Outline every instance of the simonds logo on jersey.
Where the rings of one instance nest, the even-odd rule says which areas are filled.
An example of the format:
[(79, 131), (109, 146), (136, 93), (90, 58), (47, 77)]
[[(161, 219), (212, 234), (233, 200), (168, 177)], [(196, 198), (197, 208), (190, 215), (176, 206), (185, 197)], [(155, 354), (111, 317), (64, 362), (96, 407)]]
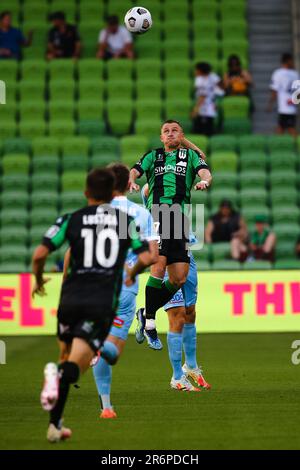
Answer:
[(157, 176), (162, 175), (168, 173), (174, 173), (177, 175), (185, 176), (186, 175), (187, 163), (185, 162), (178, 162), (175, 166), (170, 164), (165, 165), (156, 167), (155, 170), (155, 175)]

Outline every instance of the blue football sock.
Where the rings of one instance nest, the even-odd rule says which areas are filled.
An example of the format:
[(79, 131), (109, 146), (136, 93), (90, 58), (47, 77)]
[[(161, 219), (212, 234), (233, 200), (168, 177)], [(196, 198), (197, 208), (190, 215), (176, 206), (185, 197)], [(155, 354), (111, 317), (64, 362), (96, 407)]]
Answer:
[(196, 328), (195, 324), (191, 324), (187, 323), (184, 325), (183, 332), (183, 345), (185, 356), (185, 363), (186, 363), (188, 367), (192, 369), (197, 368), (197, 360), (196, 356), (197, 346), (197, 339)]
[(93, 368), (93, 372), (98, 392), (99, 397), (101, 402), (102, 409), (112, 408), (110, 400), (110, 394), (112, 378), (112, 366), (110, 365), (101, 357), (97, 364)]
[(173, 377), (175, 380), (179, 380), (183, 374), (182, 367), (182, 333), (168, 333), (167, 338), (169, 354), (170, 361), (173, 369)]
[(115, 344), (109, 341), (105, 341), (101, 350), (101, 357), (105, 359), (109, 364), (113, 365), (115, 364), (117, 360), (119, 355), (119, 351), (117, 347)]

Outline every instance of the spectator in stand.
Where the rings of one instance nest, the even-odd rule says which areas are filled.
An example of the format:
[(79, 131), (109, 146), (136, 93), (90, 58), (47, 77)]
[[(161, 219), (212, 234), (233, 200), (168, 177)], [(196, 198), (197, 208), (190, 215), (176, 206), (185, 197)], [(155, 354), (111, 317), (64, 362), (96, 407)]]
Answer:
[(293, 95), (295, 91), (299, 86), (296, 82), (300, 78), (299, 73), (295, 70), (293, 56), (289, 52), (282, 55), (281, 67), (273, 72), (270, 88), (271, 88), (271, 95), (267, 109), (268, 113), (272, 111), (275, 102), (277, 101), (278, 119), (277, 133), (282, 135), (286, 131), (291, 135), (295, 137), (297, 136), (296, 126), (297, 114), (297, 104), (293, 100)]
[(271, 231), (268, 225), (268, 221), (266, 216), (262, 215), (257, 215), (255, 218), (255, 231), (251, 234), (250, 245), (250, 250), (253, 257), (257, 260), (266, 260), (271, 262), (275, 261), (274, 260), (276, 241), (276, 237), (275, 233)]
[(33, 33), (30, 31), (27, 38), (25, 38), (21, 30), (17, 28), (12, 27), (12, 17), (10, 11), (3, 11), (0, 15), (0, 59), (14, 59), (21, 60), (21, 50), (22, 46), (27, 47), (31, 45)]
[(248, 233), (246, 223), (240, 214), (234, 210), (231, 201), (225, 199), (220, 202), (219, 211), (210, 218), (205, 231), (205, 241), (210, 244), (215, 243), (226, 242), (230, 243), (231, 251), (231, 255), (234, 260), (241, 261), (245, 261), (247, 254), (247, 245)]
[(297, 258), (299, 258), (300, 260), (300, 234), (296, 243), (296, 246), (295, 250)]
[(228, 59), (228, 71), (224, 74), (223, 79), (223, 85), (227, 96), (236, 96), (240, 95), (249, 96), (250, 87), (252, 84), (252, 78), (249, 72), (242, 69), (240, 58), (236, 55), (231, 55)]
[(205, 62), (201, 62), (196, 65), (195, 73), (196, 77), (195, 80), (196, 102), (193, 110), (191, 116), (194, 122), (193, 126), (194, 130), (194, 133), (210, 136), (214, 133), (214, 121), (217, 114), (217, 110), (215, 101), (217, 96), (224, 96), (224, 91), (220, 88), (221, 82), (220, 76), (212, 72), (211, 65)]
[(107, 20), (107, 27), (100, 31), (99, 35), (97, 57), (98, 58), (106, 60), (113, 58), (113, 59), (124, 58), (133, 59), (134, 57), (133, 45), (132, 36), (125, 27), (119, 25), (119, 20), (117, 16), (110, 16)]
[(64, 13), (60, 11), (54, 13), (49, 16), (49, 21), (52, 22), (53, 26), (49, 31), (48, 38), (47, 59), (51, 60), (61, 58), (79, 58), (81, 51), (81, 46), (80, 37), (77, 29), (75, 25), (67, 24)]

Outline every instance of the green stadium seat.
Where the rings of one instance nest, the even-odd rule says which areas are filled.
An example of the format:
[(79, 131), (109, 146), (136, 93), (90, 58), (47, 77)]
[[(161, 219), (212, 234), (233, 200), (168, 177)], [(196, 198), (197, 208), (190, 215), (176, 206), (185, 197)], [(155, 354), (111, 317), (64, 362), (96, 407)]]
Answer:
[(39, 138), (34, 138), (32, 141), (32, 147), (34, 156), (39, 155), (52, 156), (56, 156), (59, 154), (60, 150), (60, 140), (59, 140), (55, 137), (37, 137)]
[(47, 2), (39, 1), (27, 1), (29, 0), (25, 1), (22, 7), (23, 13), (23, 21), (25, 21), (25, 24), (29, 22), (40, 23), (44, 24), (47, 20), (49, 12), (49, 5)]
[(26, 138), (30, 138), (34, 135), (35, 136), (44, 136), (46, 133), (46, 123), (43, 121), (38, 121), (34, 119), (23, 122), (20, 122), (18, 127), (20, 136)]
[(296, 188), (294, 187), (289, 187), (287, 192), (286, 187), (284, 187), (278, 186), (280, 187), (275, 188), (270, 191), (270, 199), (273, 209), (279, 206), (292, 205), (296, 205), (298, 201), (298, 192)]
[(45, 56), (47, 40), (49, 25), (47, 22), (42, 20), (38, 21), (33, 18), (28, 17), (23, 24), (23, 30), (30, 31), (28, 30), (33, 30), (34, 32), (32, 40), (31, 46), (23, 49), (22, 53), (24, 61), (31, 60), (41, 60)]
[(189, 59), (181, 60), (173, 59), (169, 59), (163, 62), (164, 66), (163, 68), (166, 81), (175, 81), (186, 80), (190, 81), (191, 77), (191, 63)]
[(77, 111), (79, 119), (79, 121), (83, 121), (92, 120), (98, 121), (102, 120), (103, 116), (104, 106), (104, 102), (102, 101), (94, 101), (96, 100), (92, 98), (89, 100), (85, 100), (87, 99), (82, 100), (80, 99), (77, 103)]
[(268, 148), (270, 153), (273, 153), (275, 151), (287, 151), (294, 152), (295, 150), (295, 140), (292, 136), (286, 135), (273, 135), (268, 138), (267, 142)]
[(23, 226), (24, 227), (18, 227), (18, 230), (14, 227), (2, 227), (0, 233), (0, 237), (2, 246), (9, 245), (7, 244), (14, 245), (22, 246), (26, 245), (28, 237), (27, 228)]
[(226, 243), (215, 243), (211, 244), (211, 248), (212, 258), (215, 262), (221, 260), (230, 259), (231, 257), (231, 250), (230, 243), (224, 242)]
[[(1, 74), (0, 79), (4, 81), (5, 82), (16, 82), (18, 73), (18, 69), (19, 65), (17, 61), (13, 60), (2, 60), (1, 63)], [(2, 9), (1, 7), (1, 11), (3, 11)]]
[[(273, 224), (281, 223), (285, 223), (287, 224), (291, 223), (296, 222), (300, 223), (300, 209), (295, 205), (289, 205), (285, 207), (273, 207), (272, 215), (273, 219)], [(300, 231), (299, 234), (300, 236)]]
[(163, 43), (163, 49), (165, 60), (169, 60), (174, 58), (174, 51), (176, 51), (176, 58), (178, 59), (182, 58), (182, 59), (186, 60), (187, 57), (189, 57), (190, 48), (190, 44), (188, 40), (189, 39), (183, 40), (183, 39), (179, 42), (175, 40), (171, 40)]
[(153, 100), (158, 101), (156, 100), (161, 100), (162, 89), (162, 85), (163, 83), (160, 79), (156, 80), (149, 79), (145, 80), (138, 80), (136, 84), (137, 99), (141, 102), (143, 101), (148, 102)]
[(212, 21), (213, 20), (217, 21), (217, 16), (219, 9), (219, 5), (217, 2), (210, 0), (194, 0), (192, 6), (193, 16), (194, 20), (197, 24), (198, 20), (199, 20), (203, 19)]
[(238, 137), (245, 134), (246, 133), (251, 133), (252, 131), (252, 126), (251, 119), (249, 118), (229, 118), (224, 120), (223, 126), (223, 130), (224, 134), (232, 134)]
[(50, 12), (62, 11), (66, 14), (66, 18), (67, 22), (72, 23), (76, 21), (77, 8), (77, 4), (76, 0), (52, 0), (52, 2), (50, 5)]
[(57, 121), (66, 120), (72, 121), (74, 118), (74, 102), (53, 100), (53, 101), (49, 102), (48, 110), (49, 114), (49, 119), (51, 121), (49, 122), (59, 120)]
[[(160, 81), (161, 79), (161, 65), (159, 61), (151, 59), (146, 59), (140, 58), (140, 59), (136, 61), (136, 67), (137, 83), (147, 81), (149, 82), (153, 80), (154, 81)], [(142, 40), (145, 38), (143, 37), (140, 39)]]
[(99, 34), (99, 21), (97, 21), (97, 24), (86, 23), (85, 25), (80, 25), (80, 34), (83, 39), (84, 37), (82, 52), (82, 57), (86, 60), (95, 60), (97, 49), (98, 40)]
[(132, 80), (126, 80), (119, 82), (121, 81), (108, 80), (106, 88), (107, 88), (108, 98), (110, 102), (128, 101), (132, 99), (133, 91), (133, 84)]
[(209, 142), (208, 138), (204, 135), (194, 134), (185, 134), (185, 137), (190, 141), (196, 145), (205, 153), (207, 152), (208, 148)]
[(216, 171), (218, 172), (214, 172), (213, 177), (213, 189), (219, 188), (230, 189), (236, 189), (238, 180), (236, 172)]
[(266, 261), (246, 261), (243, 265), (243, 269), (246, 270), (268, 270), (272, 269), (272, 265), (270, 262)]
[(21, 104), (27, 103), (31, 104), (34, 102), (43, 102), (45, 99), (45, 86), (44, 82), (39, 79), (37, 80), (24, 81), (19, 82), (18, 89), (19, 96)]
[(7, 104), (3, 106), (1, 104), (0, 109), (0, 119), (1, 125), (6, 122), (10, 123), (14, 125), (16, 121), (17, 107), (16, 103), (10, 103), (12, 104)]
[(13, 122), (1, 122), (0, 131), (0, 138), (3, 139), (11, 138), (16, 136), (17, 130), (17, 125), (16, 123), (12, 121)]
[(2, 166), (3, 172), (5, 177), (10, 174), (28, 174), (30, 165), (30, 159), (28, 155), (29, 154), (8, 154), (3, 156), (2, 161)]
[(270, 222), (271, 216), (270, 210), (267, 206), (263, 205), (259, 205), (258, 207), (254, 206), (255, 207), (243, 207), (242, 214), (248, 225), (254, 225), (254, 221), (256, 216), (259, 215), (264, 215)]
[(182, 22), (182, 18), (180, 21), (166, 22), (165, 20), (164, 25), (164, 31), (165, 41), (172, 41), (177, 38), (178, 41), (184, 40), (184, 41), (189, 38), (191, 28), (186, 18)]
[(158, 40), (146, 43), (141, 40), (137, 41), (135, 45), (135, 51), (139, 59), (151, 59), (151, 60), (155, 59), (159, 63), (162, 53), (162, 43), (160, 39)]
[(192, 107), (192, 102), (188, 100), (186, 102), (180, 99), (175, 100), (166, 100), (165, 103), (165, 115), (166, 119), (173, 119), (181, 121), (183, 123), (183, 119), (187, 119), (190, 114)]
[(90, 144), (89, 138), (83, 136), (81, 137), (67, 137), (63, 139), (61, 144), (63, 156), (88, 156)]
[(157, 120), (161, 119), (162, 113), (162, 104), (160, 100), (141, 100), (136, 102), (136, 115), (137, 119), (147, 119), (151, 120), (152, 119)]
[[(88, 119), (80, 120), (78, 124), (77, 129), (78, 134), (92, 138), (97, 137), (100, 135), (102, 135), (106, 134), (106, 124), (98, 118), (99, 119)], [(102, 115), (101, 118), (102, 120)]]
[(244, 135), (238, 138), (238, 145), (241, 153), (251, 152), (257, 151), (264, 152), (266, 148), (266, 137), (262, 135)]
[(219, 28), (219, 23), (214, 20), (212, 21), (208, 21), (204, 23), (201, 24), (201, 28), (197, 23), (197, 21), (194, 25), (194, 42), (199, 44), (199, 43), (203, 37), (207, 40), (211, 40), (214, 41), (218, 38)]
[(278, 239), (278, 243), (281, 243), (281, 241), (290, 241), (296, 243), (297, 240), (299, 236), (300, 231), (300, 227), (299, 224), (295, 223), (290, 223), (288, 224), (284, 222), (282, 223), (278, 223), (273, 225), (273, 230), (275, 233)]
[(212, 266), (212, 269), (216, 271), (216, 270), (225, 271), (234, 271), (241, 270), (241, 265), (238, 261), (232, 260), (219, 260), (215, 262), (214, 262)]
[(117, 162), (119, 161), (118, 156), (114, 155), (106, 154), (101, 153), (101, 154), (93, 154), (90, 160), (90, 168), (103, 167), (115, 162)]
[(246, 61), (248, 56), (248, 39), (246, 38), (231, 38), (227, 39), (223, 39), (222, 44), (223, 58), (228, 60), (228, 57), (233, 54), (237, 54), (242, 60), (243, 57), (244, 61)]
[(46, 211), (45, 208), (39, 208), (33, 209), (30, 213), (31, 224), (34, 228), (34, 226), (42, 225), (49, 226), (53, 225), (57, 217), (57, 210), (54, 208), (50, 208), (48, 206)]
[(62, 175), (61, 181), (62, 187), (62, 191), (79, 191), (83, 192), (85, 188), (86, 175), (86, 171), (67, 171), (69, 172), (64, 172)]
[(229, 20), (227, 17), (226, 21), (221, 21), (220, 26), (221, 30), (222, 38), (226, 40), (233, 39), (239, 39), (237, 38), (244, 40), (247, 36), (248, 35), (247, 26), (246, 20), (238, 19)]
[(242, 208), (247, 207), (255, 206), (259, 209), (260, 205), (265, 206), (267, 202), (267, 193), (266, 189), (262, 188), (249, 188), (241, 190), (240, 195), (240, 201)]
[(257, 188), (261, 188), (265, 189), (267, 184), (266, 173), (254, 167), (253, 169), (247, 169), (247, 170), (240, 173), (239, 177), (239, 181), (241, 189), (251, 188), (255, 187)]
[(49, 123), (48, 127), (48, 131), (50, 136), (54, 136), (58, 138), (62, 138), (69, 135), (74, 135), (76, 130), (75, 121), (71, 120), (62, 120), (58, 121), (53, 121)]
[(211, 152), (222, 151), (226, 151), (235, 152), (237, 147), (237, 139), (233, 136), (215, 135), (210, 138), (209, 142), (210, 150)]
[(44, 209), (45, 211), (45, 207), (57, 210), (58, 206), (58, 193), (56, 189), (54, 190), (43, 189), (33, 191), (31, 194), (31, 209), (33, 210), (40, 209)]
[(109, 0), (108, 4), (107, 5), (107, 14), (110, 15), (117, 15), (121, 10), (125, 14), (132, 6), (131, 2), (128, 0), (127, 1), (121, 0)]
[(73, 212), (86, 205), (86, 201), (83, 194), (83, 191), (68, 191), (66, 192), (61, 194), (60, 199), (61, 209), (61, 213), (69, 213)]
[(196, 263), (197, 265), (197, 270), (201, 272), (204, 271), (209, 271), (211, 269), (211, 265), (208, 261), (204, 261), (200, 259), (197, 259)]
[(80, 80), (78, 86), (79, 96), (82, 101), (87, 100), (91, 101), (93, 99), (101, 105), (104, 97), (104, 93), (107, 87), (107, 86), (106, 82), (102, 79), (97, 79), (96, 81), (93, 77), (89, 80)]
[(19, 227), (27, 226), (28, 222), (28, 212), (18, 208), (14, 209), (8, 208), (4, 206), (0, 214), (0, 218), (2, 227), (6, 227), (10, 226)]
[(259, 170), (264, 172), (266, 170), (267, 162), (267, 156), (264, 152), (259, 150), (255, 151), (247, 150), (249, 151), (243, 151), (240, 156), (240, 165), (241, 171), (255, 170)]
[(238, 154), (232, 151), (218, 151), (216, 152), (212, 152), (209, 161), (209, 163), (212, 167), (213, 171), (226, 171), (230, 172), (233, 171), (237, 171), (238, 159)]
[(19, 0), (2, 0), (1, 3), (1, 11), (3, 11), (7, 10), (11, 12), (13, 18), (13, 22), (18, 23), (19, 20), (18, 15), (19, 17), (21, 7), (20, 4)]
[(45, 190), (46, 187), (48, 192), (49, 191), (58, 191), (59, 185), (59, 178), (58, 174), (54, 173), (44, 172), (42, 173), (36, 173), (31, 176), (31, 187), (33, 192), (37, 191), (38, 190)]
[(5, 154), (10, 153), (28, 153), (28, 155), (31, 151), (31, 144), (29, 140), (30, 139), (20, 138), (9, 138), (4, 141), (3, 149), (3, 153)]
[(120, 101), (113, 102), (109, 100), (107, 103), (107, 112), (108, 124), (111, 132), (116, 135), (120, 136), (122, 135), (129, 134), (132, 126), (133, 116), (133, 101), (126, 101), (118, 102)]
[(22, 62), (21, 65), (22, 82), (32, 82), (30, 81), (39, 82), (37, 81), (43, 82), (45, 79), (47, 68), (46, 61), (42, 59), (27, 59)]
[(249, 108), (250, 102), (248, 97), (244, 96), (236, 96), (232, 97), (228, 97), (224, 98), (223, 103), (223, 109), (224, 119), (231, 118), (244, 118), (248, 117), (249, 113)]
[(190, 102), (191, 98), (191, 82), (189, 79), (183, 80), (174, 80), (176, 79), (172, 80), (165, 81), (165, 88), (166, 100), (170, 102), (172, 101), (176, 101), (180, 99), (184, 101)]
[[(97, 59), (96, 58), (93, 58), (89, 59), (81, 59), (78, 63), (78, 69), (79, 81), (81, 82), (86, 81), (90, 82), (91, 78), (97, 82), (97, 79), (101, 80), (103, 79), (103, 75), (105, 68), (105, 62)], [(87, 10), (86, 6), (84, 9)]]
[(120, 59), (118, 60), (114, 60), (110, 61), (107, 63), (107, 67), (108, 81), (111, 81), (120, 82), (120, 77), (122, 77), (122, 81), (128, 80), (130, 81), (132, 77), (133, 69), (133, 61), (126, 59)]
[(23, 212), (27, 211), (29, 201), (28, 192), (28, 178), (27, 181), (27, 185), (22, 188), (18, 187), (16, 190), (16, 187), (2, 188), (1, 198), (2, 208), (13, 210), (15, 210), (17, 206), (18, 210), (23, 210)]
[(270, 155), (269, 162), (271, 171), (278, 169), (282, 169), (283, 165), (286, 170), (295, 171), (297, 163), (298, 157), (296, 153), (292, 151), (286, 150), (280, 150), (282, 151), (276, 150), (278, 151), (273, 151)]
[(282, 168), (278, 168), (269, 173), (269, 178), (271, 189), (281, 188), (285, 187), (294, 188), (298, 185), (299, 177), (297, 173), (293, 170), (289, 170), (287, 169), (286, 171), (282, 172)]
[(92, 155), (95, 154), (103, 154), (110, 155), (112, 159), (115, 158), (113, 157), (118, 158), (120, 150), (119, 147), (119, 141), (116, 137), (108, 136), (105, 136), (101, 137), (95, 138), (91, 140), (91, 151)]
[(58, 156), (54, 155), (48, 157), (44, 155), (40, 156), (35, 156), (32, 160), (32, 172), (35, 173), (45, 173), (49, 170), (49, 173), (57, 173), (60, 167), (60, 160)]
[(219, 55), (220, 47), (220, 42), (217, 38), (213, 40), (205, 39), (204, 40), (202, 36), (202, 39), (196, 40), (194, 40), (194, 55), (197, 57), (201, 58), (202, 60), (207, 57), (209, 57), (215, 60), (218, 59)]
[(74, 99), (75, 89), (75, 83), (72, 78), (69, 80), (65, 79), (61, 79), (59, 80), (53, 80), (49, 82), (49, 90), (51, 102), (52, 101), (56, 100), (61, 101), (71, 101)]
[(300, 270), (300, 260), (290, 260), (286, 259), (288, 260), (277, 261), (274, 266), (276, 268), (274, 269), (283, 270), (287, 270), (291, 269), (296, 270)]
[(209, 196), (213, 212), (218, 210), (220, 202), (224, 199), (230, 200), (234, 206), (235, 207), (237, 207), (238, 199), (238, 193), (236, 189), (232, 188), (217, 188), (211, 190)]
[(89, 161), (87, 155), (79, 155), (77, 154), (76, 156), (68, 155), (63, 155), (62, 159), (61, 164), (63, 171), (63, 172), (68, 171), (88, 171), (89, 163)]
[(26, 246), (15, 245), (13, 244), (11, 245), (6, 245), (5, 248), (0, 250), (0, 261), (2, 265), (6, 266), (6, 264), (15, 263), (21, 264), (22, 262), (22, 267), (26, 265), (29, 259), (29, 254)]
[(135, 130), (136, 134), (141, 134), (149, 138), (159, 134), (160, 132), (161, 125), (161, 121), (160, 119), (156, 120), (142, 119), (137, 119), (135, 122)]
[(80, 2), (79, 5), (79, 9), (80, 25), (83, 24), (89, 24), (87, 23), (92, 22), (96, 19), (101, 23), (104, 18), (104, 14), (105, 8), (104, 2), (96, 2), (93, 0), (85, 0), (84, 2)]
[(122, 162), (130, 167), (134, 165), (142, 156), (149, 148), (149, 140), (143, 136), (136, 135), (134, 136), (126, 136), (122, 137), (120, 141), (121, 155)]
[(31, 121), (34, 119), (38, 121), (43, 121), (45, 118), (45, 112), (46, 110), (44, 101), (34, 101), (30, 102), (21, 102), (19, 106), (19, 114), (21, 123), (27, 121)]

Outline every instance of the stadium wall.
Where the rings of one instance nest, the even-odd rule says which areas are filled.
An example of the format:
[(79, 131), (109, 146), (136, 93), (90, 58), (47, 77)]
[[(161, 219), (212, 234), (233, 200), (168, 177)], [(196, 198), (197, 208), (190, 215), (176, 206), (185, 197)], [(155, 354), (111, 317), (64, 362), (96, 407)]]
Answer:
[[(217, 332), (286, 332), (299, 330), (300, 324), (300, 271), (274, 271), (268, 272), (267, 277), (265, 272), (250, 272), (207, 272), (199, 273), (199, 292), (197, 308), (197, 330), (202, 333)], [(30, 274), (19, 274), (17, 275), (0, 275), (0, 336), (11, 335), (32, 335), (55, 334), (56, 328), (56, 309), (58, 304), (61, 281), (61, 274), (50, 274), (51, 280), (47, 286), (47, 296), (32, 300), (31, 291), (33, 280)], [(158, 315), (158, 331), (167, 332), (168, 327), (167, 316), (162, 310)], [(144, 305), (144, 288), (148, 275), (143, 274), (140, 281), (140, 293), (137, 300), (137, 307)], [(135, 322), (134, 322), (131, 332), (134, 332)]]

